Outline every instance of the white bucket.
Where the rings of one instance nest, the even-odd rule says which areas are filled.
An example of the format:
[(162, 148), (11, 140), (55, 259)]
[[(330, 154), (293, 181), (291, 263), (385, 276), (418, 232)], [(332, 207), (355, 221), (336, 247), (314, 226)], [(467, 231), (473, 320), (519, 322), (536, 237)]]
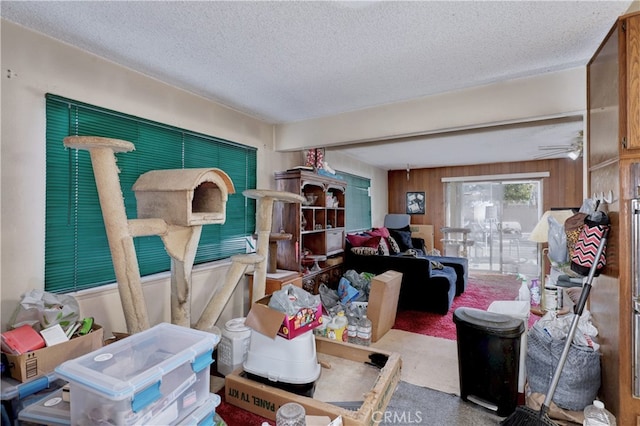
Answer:
[(227, 321), (222, 332), (222, 336), (217, 348), (217, 369), (219, 373), (225, 376), (241, 366), (246, 358), (250, 342), (251, 334), (251, 329), (244, 324), (245, 318), (241, 317)]

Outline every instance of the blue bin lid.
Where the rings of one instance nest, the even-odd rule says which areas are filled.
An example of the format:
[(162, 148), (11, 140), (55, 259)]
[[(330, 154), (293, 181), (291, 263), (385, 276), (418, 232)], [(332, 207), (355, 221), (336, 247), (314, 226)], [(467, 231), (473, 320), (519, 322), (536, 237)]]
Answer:
[(519, 337), (525, 330), (525, 326), (523, 321), (508, 315), (486, 311), (479, 309), (462, 307), (456, 309), (453, 315), (453, 319), (457, 326), (464, 325), (464, 326), (502, 337)]

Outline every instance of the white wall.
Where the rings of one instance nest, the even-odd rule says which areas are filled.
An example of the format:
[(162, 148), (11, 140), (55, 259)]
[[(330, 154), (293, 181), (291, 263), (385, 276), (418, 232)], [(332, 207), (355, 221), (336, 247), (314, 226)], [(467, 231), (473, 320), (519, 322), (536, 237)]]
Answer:
[[(2, 95), (1, 164), (0, 186), (1, 190), (1, 326), (3, 331), (22, 294), (30, 289), (44, 289), (45, 175), (45, 94), (50, 93), (252, 146), (258, 148), (257, 163), (258, 167), (257, 188), (274, 189), (273, 172), (301, 165), (300, 152), (279, 153), (273, 150), (273, 126), (138, 73), (6, 21), (1, 20)], [(106, 337), (113, 331), (127, 331), (117, 290), (115, 285), (75, 294), (81, 305), (82, 315), (92, 315), (105, 329)], [(194, 318), (198, 318), (213, 290), (223, 281), (229, 262), (221, 261), (214, 264), (194, 267), (192, 313)], [(170, 320), (169, 273), (142, 278), (151, 324)], [(347, 161), (342, 170), (353, 173), (364, 170), (367, 177), (376, 176), (381, 186), (378, 204), (386, 211), (386, 173), (356, 161)], [(246, 282), (241, 283), (218, 323), (246, 314), (247, 296)]]
[[(1, 283), (2, 309), (1, 316), (3, 330), (22, 294), (29, 289), (44, 289), (45, 165), (45, 94), (50, 93), (153, 120), (220, 137), (258, 148), (258, 187), (269, 188), (273, 187), (272, 168), (287, 168), (297, 163), (297, 154), (275, 154), (272, 148), (272, 126), (155, 80), (8, 22), (2, 20), (2, 68), (12, 72), (11, 78), (2, 77), (2, 194), (2, 262)], [(103, 289), (77, 294), (83, 314), (94, 316), (97, 322), (103, 325), (107, 336), (113, 331), (127, 331), (116, 285)], [(170, 321), (169, 295), (169, 273), (146, 279), (144, 287), (151, 323)], [(228, 266), (226, 262), (219, 262), (211, 268), (197, 268), (193, 281), (193, 312), (196, 319), (212, 289), (220, 283)], [(239, 291), (225, 311), (225, 317), (242, 316), (243, 296)]]
[(525, 122), (533, 120), (581, 115), (586, 109), (586, 67), (572, 69), (530, 77), (510, 80), (393, 104), (385, 105), (338, 115), (284, 124), (276, 125), (276, 149), (281, 150), (299, 149), (303, 146), (323, 146), (327, 147), (348, 143), (386, 140), (465, 129), (481, 128), (494, 125)]

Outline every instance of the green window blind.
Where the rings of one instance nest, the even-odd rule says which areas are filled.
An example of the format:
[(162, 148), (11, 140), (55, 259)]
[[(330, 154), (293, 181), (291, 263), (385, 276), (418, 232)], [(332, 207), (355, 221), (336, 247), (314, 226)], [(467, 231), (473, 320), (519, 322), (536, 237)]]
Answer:
[(345, 198), (345, 207), (347, 214), (345, 227), (347, 232), (352, 232), (369, 229), (371, 228), (371, 200), (369, 195), (370, 179), (342, 172), (337, 172), (347, 183)]
[[(256, 149), (222, 139), (193, 132), (48, 94), (46, 98), (46, 231), (45, 240), (45, 290), (52, 292), (66, 292), (80, 290), (115, 282), (115, 275), (95, 183), (89, 152), (84, 150), (66, 149), (63, 145), (63, 138), (70, 135), (100, 136), (125, 140), (135, 144), (135, 151), (116, 154), (120, 183), (124, 199), (127, 218), (137, 218), (136, 201), (132, 186), (141, 174), (151, 170), (190, 168), (219, 168), (229, 175), (235, 187), (235, 193), (228, 196), (226, 224), (204, 226), (195, 259), (196, 264), (222, 259), (245, 251), (245, 237), (255, 231), (255, 201), (242, 196), (244, 189), (256, 189)], [(133, 238), (141, 276), (170, 270), (170, 259), (159, 236)]]

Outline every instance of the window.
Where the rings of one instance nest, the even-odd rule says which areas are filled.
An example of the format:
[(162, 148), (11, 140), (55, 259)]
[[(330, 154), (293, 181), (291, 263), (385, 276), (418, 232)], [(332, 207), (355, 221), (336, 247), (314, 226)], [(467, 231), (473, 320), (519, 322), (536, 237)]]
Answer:
[[(136, 199), (131, 188), (140, 175), (150, 170), (218, 167), (229, 175), (235, 186), (235, 193), (228, 196), (226, 224), (204, 226), (196, 255), (195, 265), (245, 252), (245, 237), (255, 231), (255, 200), (244, 197), (242, 191), (256, 188), (256, 149), (220, 139), (48, 94), (46, 98), (46, 223), (45, 250), (45, 290), (53, 292), (75, 291), (114, 282), (115, 275), (95, 183), (89, 151), (66, 149), (63, 145), (63, 138), (70, 135), (86, 135), (108, 137), (129, 141), (135, 145), (135, 151), (116, 154), (121, 188), (124, 197), (127, 219), (136, 218)], [(170, 270), (170, 259), (159, 236), (134, 238), (140, 272), (142, 276)]]
[[(530, 240), (529, 236), (538, 221), (542, 199), (542, 182), (539, 176), (517, 175), (468, 177), (445, 183), (446, 193), (445, 205), (447, 226), (468, 229), (467, 239), (472, 244), (466, 248), (470, 269), (496, 271), (503, 273), (519, 273), (527, 275), (538, 276), (538, 244)], [(451, 233), (445, 242), (445, 255), (457, 256), (462, 248), (460, 241), (461, 234)]]
[(371, 200), (369, 195), (370, 179), (342, 172), (337, 173), (344, 178), (347, 183), (345, 198), (346, 220), (346, 232), (352, 232), (369, 229), (371, 228)]

